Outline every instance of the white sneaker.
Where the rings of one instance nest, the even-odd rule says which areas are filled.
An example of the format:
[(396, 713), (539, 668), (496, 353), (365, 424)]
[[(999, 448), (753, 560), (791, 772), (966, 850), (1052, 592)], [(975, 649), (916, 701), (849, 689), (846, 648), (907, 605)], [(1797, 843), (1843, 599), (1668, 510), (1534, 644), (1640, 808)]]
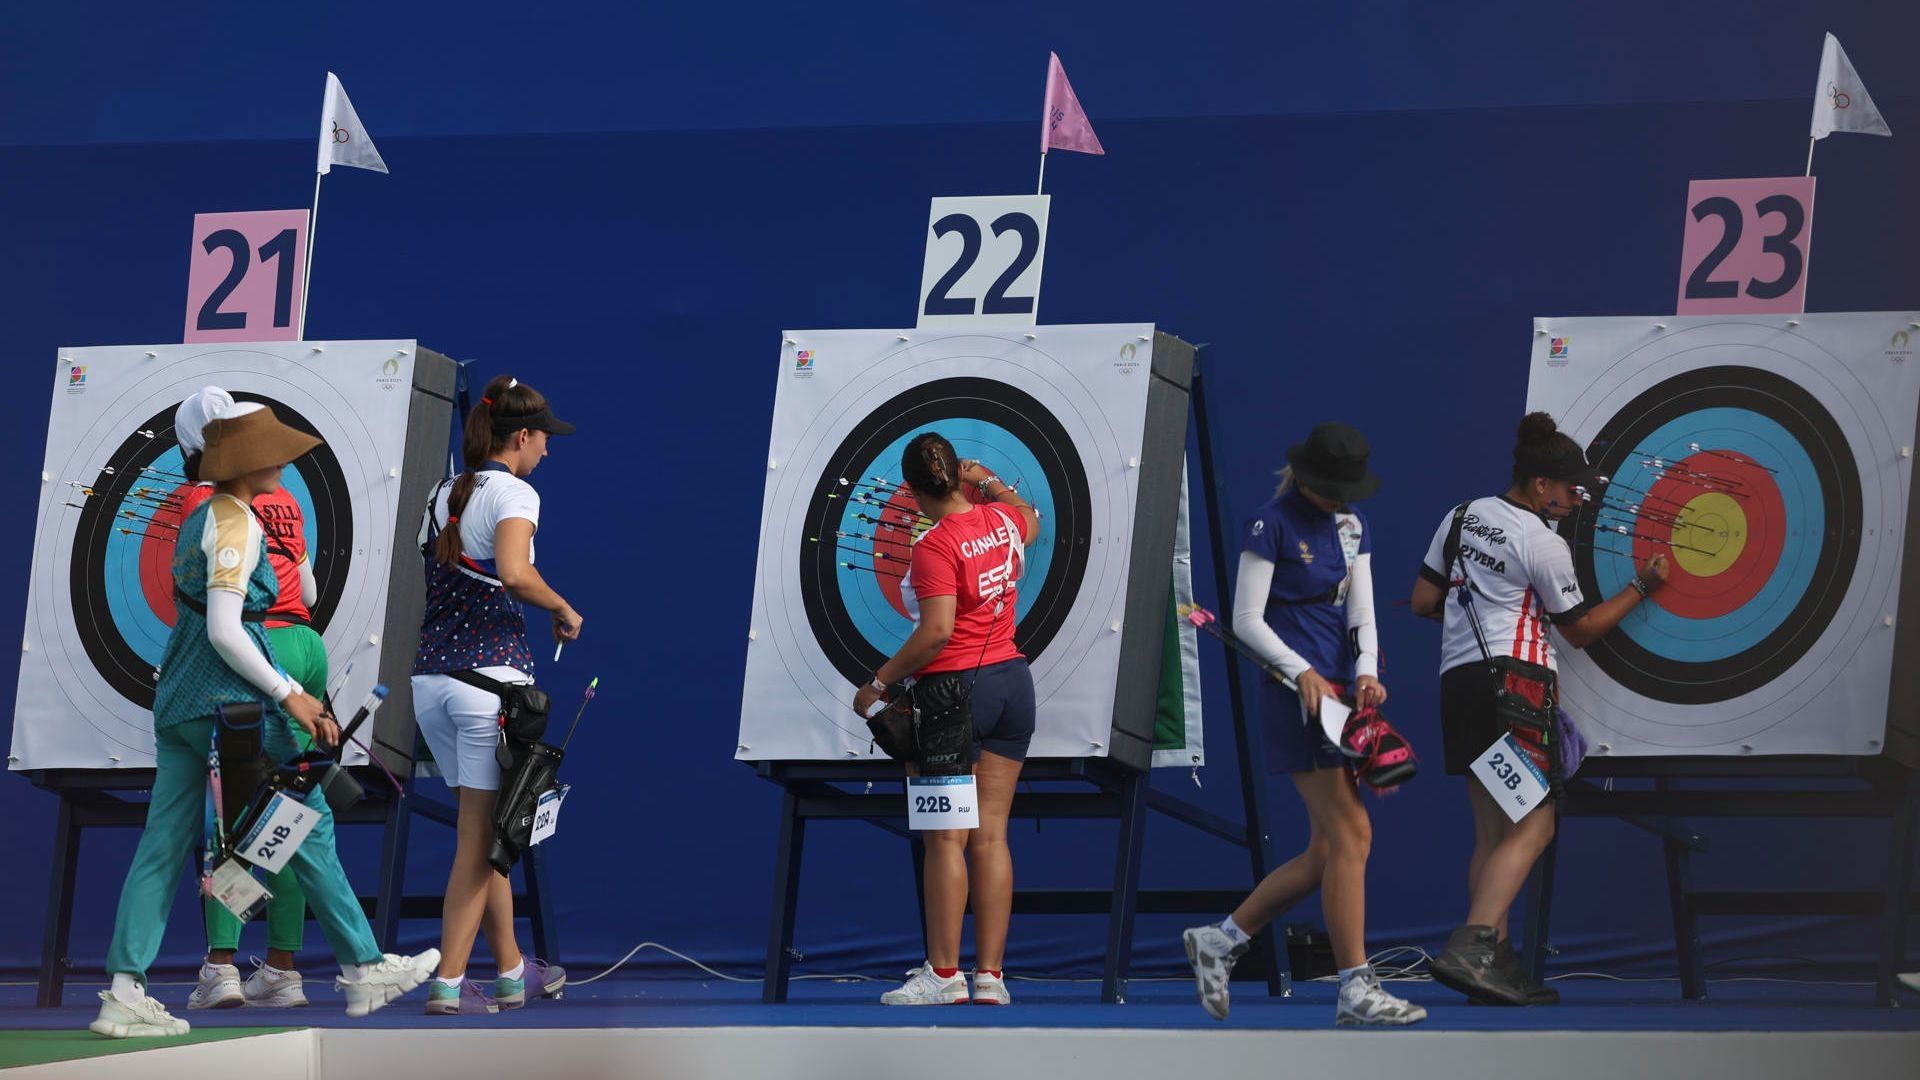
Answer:
[(158, 1001), (150, 997), (143, 997), (140, 1001), (130, 1004), (121, 1001), (108, 990), (99, 993), (102, 1003), (99, 1015), (88, 1027), (91, 1032), (110, 1038), (151, 1037), (177, 1036), (189, 1034), (190, 1026), (186, 1021), (173, 1018)]
[(1386, 990), (1373, 970), (1369, 969), (1344, 982), (1339, 991), (1336, 1018), (1337, 1024), (1343, 1026), (1402, 1026), (1424, 1021), (1428, 1012), (1422, 1007), (1395, 996)]
[(924, 964), (909, 972), (907, 981), (899, 988), (888, 991), (881, 996), (881, 1003), (888, 1005), (931, 1005), (964, 1004), (970, 1002), (966, 977), (958, 972), (951, 978), (943, 979), (934, 972), (930, 964)]
[(1210, 1016), (1218, 1020), (1225, 1020), (1230, 1012), (1229, 983), (1234, 965), (1248, 951), (1249, 943), (1234, 944), (1216, 923), (1184, 931), (1183, 938), (1186, 954), (1194, 974), (1199, 1000)]
[(246, 1005), (237, 967), (230, 964), (219, 965), (204, 963), (199, 973), (198, 984), (189, 997), (188, 1006), (189, 1010), (237, 1008)]
[(406, 994), (431, 977), (440, 960), (440, 950), (431, 949), (410, 958), (388, 953), (360, 979), (349, 979), (344, 975), (336, 978), (335, 985), (347, 997), (347, 1013), (349, 1017), (363, 1017)]
[(298, 971), (290, 971), (273, 974), (262, 960), (253, 957), (256, 970), (241, 989), (245, 1005), (249, 1007), (279, 1008), (304, 1007), (310, 1004), (304, 992), (303, 978)]
[(1008, 1005), (1012, 1002), (1003, 978), (985, 972), (975, 971), (973, 976), (972, 1003), (982, 1005)]
[(1898, 981), (1909, 989), (1920, 993), (1920, 972), (1897, 974)]

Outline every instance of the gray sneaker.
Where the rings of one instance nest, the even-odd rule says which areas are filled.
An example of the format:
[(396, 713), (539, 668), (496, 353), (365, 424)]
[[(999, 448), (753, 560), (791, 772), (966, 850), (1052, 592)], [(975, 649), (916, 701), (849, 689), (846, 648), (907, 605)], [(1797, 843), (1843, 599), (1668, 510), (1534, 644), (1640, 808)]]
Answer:
[(1431, 962), (1430, 970), (1435, 981), (1483, 1003), (1515, 1006), (1527, 1004), (1527, 990), (1514, 977), (1518, 972), (1503, 970), (1497, 960), (1499, 940), (1496, 930), (1490, 926), (1466, 925), (1453, 931), (1443, 952)]
[(1226, 1020), (1230, 1008), (1229, 985), (1233, 966), (1248, 951), (1250, 943), (1234, 944), (1217, 924), (1187, 929), (1182, 935), (1186, 954), (1194, 974), (1199, 1000), (1210, 1016), (1218, 1020)]
[(1373, 970), (1369, 968), (1342, 983), (1338, 997), (1336, 1023), (1341, 1026), (1405, 1026), (1425, 1020), (1428, 1012), (1422, 1007), (1395, 996), (1386, 990)]
[(1527, 972), (1509, 938), (1500, 939), (1496, 949), (1495, 960), (1496, 968), (1524, 992), (1526, 1005), (1548, 1005), (1560, 1003), (1560, 994), (1556, 989), (1535, 981)]

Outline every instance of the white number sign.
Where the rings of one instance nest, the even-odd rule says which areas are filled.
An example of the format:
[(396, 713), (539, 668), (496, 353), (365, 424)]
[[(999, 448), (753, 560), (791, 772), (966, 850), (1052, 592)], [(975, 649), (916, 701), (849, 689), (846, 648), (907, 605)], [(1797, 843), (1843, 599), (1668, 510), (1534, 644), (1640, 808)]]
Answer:
[(918, 327), (1021, 328), (1035, 326), (1042, 275), (1050, 195), (934, 198), (931, 203), (920, 292)]

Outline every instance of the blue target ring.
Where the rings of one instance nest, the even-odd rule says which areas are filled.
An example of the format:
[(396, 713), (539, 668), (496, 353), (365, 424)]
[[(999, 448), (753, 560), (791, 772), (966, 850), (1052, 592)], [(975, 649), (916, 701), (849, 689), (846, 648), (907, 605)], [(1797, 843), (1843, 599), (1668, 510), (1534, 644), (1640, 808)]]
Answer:
[[(935, 429), (949, 440), (960, 457), (985, 461), (1008, 482), (1014, 484), (1040, 515), (1042, 532), (1028, 548), (1025, 572), (1017, 588), (1016, 617), (1024, 618), (1037, 601), (1053, 561), (1053, 548), (1044, 540), (1054, 503), (1052, 490), (1038, 459), (1010, 432), (996, 423), (974, 418), (957, 417), (909, 430), (885, 447), (850, 478), (870, 485), (880, 476), (897, 480), (902, 451), (913, 438)], [(871, 646), (889, 655), (898, 650), (912, 631), (912, 623), (894, 605), (876, 571), (839, 566), (836, 580), (852, 623)], [(861, 519), (872, 507), (849, 501), (841, 516), (838, 532), (849, 534), (874, 533), (874, 525)], [(859, 554), (847, 552), (848, 546), (869, 546), (883, 554), (902, 551), (896, 544), (844, 541), (839, 547), (858, 561)], [(890, 561), (882, 558), (872, 564), (879, 567)]]
[[(1786, 542), (1758, 595), (1730, 613), (1710, 620), (1683, 617), (1654, 603), (1641, 606), (1641, 615), (1621, 627), (1632, 640), (1649, 650), (1688, 664), (1722, 660), (1754, 647), (1780, 629), (1815, 578), (1827, 519), (1820, 480), (1811, 457), (1783, 424), (1750, 409), (1717, 407), (1703, 409), (1669, 421), (1638, 442), (1633, 458), (1613, 478), (1606, 500), (1616, 505), (1634, 498), (1626, 488), (1646, 492), (1653, 487), (1659, 472), (1642, 457), (1672, 462), (1690, 457), (1693, 445), (1744, 455), (1771, 468), (1785, 511)], [(1600, 586), (1598, 596), (1612, 596), (1627, 587), (1636, 569), (1632, 557), (1618, 554), (1597, 559), (1594, 573)]]

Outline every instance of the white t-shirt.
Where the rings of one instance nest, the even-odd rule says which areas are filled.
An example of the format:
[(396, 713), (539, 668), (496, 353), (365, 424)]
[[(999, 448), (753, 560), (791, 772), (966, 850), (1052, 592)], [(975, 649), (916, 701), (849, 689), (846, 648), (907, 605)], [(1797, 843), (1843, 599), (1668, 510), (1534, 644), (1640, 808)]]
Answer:
[(1554, 669), (1556, 653), (1545, 624), (1563, 625), (1579, 620), (1592, 605), (1583, 597), (1567, 542), (1530, 509), (1501, 496), (1472, 500), (1462, 524), (1458, 555), (1449, 565), (1442, 551), (1452, 524), (1453, 510), (1444, 516), (1423, 560), (1421, 577), (1448, 590), (1445, 606), (1440, 671), (1483, 660), (1482, 650), (1456, 586), (1463, 580), (1472, 591), (1473, 609), (1492, 656), (1512, 656)]
[[(528, 520), (538, 529), (540, 498), (536, 490), (524, 480), (506, 471), (487, 470), (476, 473), (473, 491), (458, 523), (464, 555), (476, 561), (488, 564), (495, 557), (494, 536), (500, 522), (514, 517)], [(433, 523), (444, 529), (452, 483), (444, 482), (437, 490), (431, 513)], [(424, 544), (427, 538), (427, 522), (423, 521), (419, 541)], [(533, 542), (529, 540), (528, 563), (534, 562)]]

